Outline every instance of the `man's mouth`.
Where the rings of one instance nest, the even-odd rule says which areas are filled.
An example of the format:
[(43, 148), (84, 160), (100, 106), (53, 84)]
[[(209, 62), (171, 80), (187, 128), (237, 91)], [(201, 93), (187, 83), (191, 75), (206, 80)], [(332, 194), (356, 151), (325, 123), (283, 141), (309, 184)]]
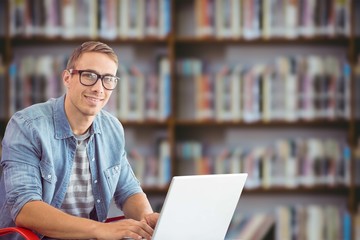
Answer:
[(88, 96), (86, 96), (87, 99), (92, 102), (97, 103), (102, 101), (102, 99), (94, 97)]

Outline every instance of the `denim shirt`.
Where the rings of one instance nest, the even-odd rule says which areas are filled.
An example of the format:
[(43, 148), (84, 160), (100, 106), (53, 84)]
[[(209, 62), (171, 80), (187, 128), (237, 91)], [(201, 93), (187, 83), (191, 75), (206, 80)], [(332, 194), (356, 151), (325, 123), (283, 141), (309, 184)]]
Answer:
[[(60, 208), (66, 193), (70, 178), (76, 146), (76, 140), (65, 115), (64, 104), (65, 95), (59, 98), (50, 100), (44, 103), (37, 104), (16, 113), (8, 123), (3, 141), (1, 164), (3, 168), (3, 172), (0, 182), (0, 227), (15, 226), (14, 221), (22, 207), (29, 201), (40, 200), (45, 202), (56, 208)], [(126, 199), (136, 193), (142, 192), (139, 182), (134, 175), (126, 156), (124, 136), (124, 129), (118, 120), (110, 114), (102, 110), (98, 114), (90, 128), (89, 142), (86, 150), (90, 165), (93, 192), (95, 203), (96, 217), (98, 221), (104, 221), (107, 216), (112, 197), (118, 207), (122, 207)]]

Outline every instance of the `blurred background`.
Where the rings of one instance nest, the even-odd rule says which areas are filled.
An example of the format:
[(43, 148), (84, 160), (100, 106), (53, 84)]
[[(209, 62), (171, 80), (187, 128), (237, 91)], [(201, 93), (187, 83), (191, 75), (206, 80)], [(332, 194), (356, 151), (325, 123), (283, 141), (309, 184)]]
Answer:
[[(120, 120), (125, 129), (128, 158), (155, 210), (160, 212), (172, 175), (214, 174), (246, 172), (249, 176), (227, 234), (228, 239), (360, 239), (360, 46), (360, 1), (352, 0), (5, 0), (0, 2), (0, 140), (4, 133), (7, 122), (15, 112), (28, 106), (64, 94), (61, 74), (73, 49), (86, 40), (100, 40), (113, 48), (119, 57), (118, 75), (121, 79), (106, 108)], [(119, 213), (113, 205), (109, 215), (114, 216)]]

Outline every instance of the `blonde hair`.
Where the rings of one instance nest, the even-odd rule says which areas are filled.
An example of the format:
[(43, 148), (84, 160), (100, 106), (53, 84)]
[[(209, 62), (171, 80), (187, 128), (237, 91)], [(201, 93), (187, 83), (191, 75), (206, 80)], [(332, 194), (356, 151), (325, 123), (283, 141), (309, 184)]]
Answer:
[(88, 52), (94, 52), (103, 53), (107, 55), (118, 65), (118, 58), (113, 49), (106, 44), (101, 42), (95, 41), (87, 41), (82, 44), (74, 50), (67, 63), (67, 69), (71, 69), (75, 67), (75, 64), (82, 54)]

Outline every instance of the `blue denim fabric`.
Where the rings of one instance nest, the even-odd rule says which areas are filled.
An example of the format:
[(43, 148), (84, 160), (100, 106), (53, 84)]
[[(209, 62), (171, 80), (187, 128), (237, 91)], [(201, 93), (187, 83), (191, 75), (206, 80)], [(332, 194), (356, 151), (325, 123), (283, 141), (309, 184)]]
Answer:
[[(76, 141), (64, 111), (64, 96), (56, 99), (51, 99), (45, 103), (37, 104), (16, 113), (9, 121), (2, 144), (2, 156), (1, 163), (3, 170), (0, 182), (0, 227), (14, 226), (14, 220), (25, 203), (35, 200), (41, 200), (57, 208), (61, 206), (69, 183), (76, 146)], [(90, 137), (87, 152), (90, 163), (90, 168), (92, 180), (92, 186), (98, 222), (106, 219), (110, 204), (113, 197), (117, 206), (122, 207), (125, 200), (130, 196), (136, 193), (142, 192), (139, 182), (134, 175), (126, 156), (124, 136), (124, 130), (117, 118), (102, 110), (96, 117), (90, 129)]]

